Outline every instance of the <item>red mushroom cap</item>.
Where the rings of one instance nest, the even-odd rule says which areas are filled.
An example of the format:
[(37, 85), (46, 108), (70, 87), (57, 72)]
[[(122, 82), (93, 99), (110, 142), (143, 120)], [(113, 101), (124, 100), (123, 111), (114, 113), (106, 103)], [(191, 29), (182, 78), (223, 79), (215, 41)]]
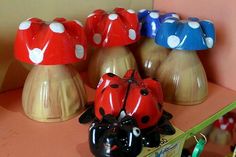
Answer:
[(17, 32), (15, 43), (15, 57), (19, 60), (31, 64), (50, 65), (65, 64), (74, 63), (86, 58), (86, 51), (87, 47), (86, 40), (86, 36), (82, 24), (76, 20), (72, 21), (68, 21), (63, 18), (58, 18), (49, 23), (37, 18), (31, 18), (21, 23)]
[(127, 10), (123, 8), (115, 8), (112, 13), (108, 13), (103, 10), (97, 10), (95, 11), (87, 17), (86, 26), (86, 31), (88, 39), (91, 44), (95, 46), (101, 47), (105, 47), (122, 46), (130, 44), (136, 42), (140, 37), (140, 33), (138, 18), (134, 10), (129, 9)]
[(228, 113), (228, 114), (222, 117), (216, 121), (215, 120), (214, 125), (217, 129), (218, 128), (222, 130), (226, 130), (231, 132), (234, 128), (235, 122), (235, 115), (234, 115), (230, 113)]

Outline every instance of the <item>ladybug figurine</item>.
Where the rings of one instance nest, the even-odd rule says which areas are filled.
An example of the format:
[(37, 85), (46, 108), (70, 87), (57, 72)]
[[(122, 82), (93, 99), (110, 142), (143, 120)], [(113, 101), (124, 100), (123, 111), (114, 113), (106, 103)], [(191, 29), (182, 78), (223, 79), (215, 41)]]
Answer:
[[(160, 142), (160, 134), (170, 135), (175, 133), (175, 130), (169, 121), (172, 117), (172, 115), (163, 110), (162, 103), (163, 105), (163, 96), (161, 87), (159, 81), (149, 78), (142, 80), (138, 73), (134, 70), (129, 70), (123, 78), (111, 73), (104, 74), (101, 78), (98, 84), (95, 97), (94, 105), (89, 105), (87, 109), (81, 116), (79, 119), (80, 123), (86, 123), (94, 120), (91, 125), (90, 134), (90, 148), (92, 152), (96, 156), (97, 149), (101, 150), (102, 145), (106, 145), (105, 143), (101, 143), (101, 141), (105, 142), (107, 137), (108, 136), (104, 134), (113, 134), (111, 138), (116, 138), (111, 140), (117, 141), (117, 139), (124, 134), (128, 136), (133, 129), (123, 129), (123, 131), (112, 131), (115, 125), (119, 129), (123, 127), (139, 128), (142, 138), (141, 142), (143, 146), (148, 147), (155, 147), (159, 146)], [(127, 117), (133, 118), (133, 123), (123, 123)], [(108, 116), (113, 118), (114, 124), (109, 121), (109, 124), (104, 118)], [(92, 146), (95, 145), (93, 139), (101, 138), (99, 139), (96, 147)], [(94, 128), (97, 133), (95, 138), (95, 134), (91, 132)], [(124, 140), (126, 143), (131, 141)], [(136, 147), (137, 143), (136, 144), (131, 147)], [(109, 156), (108, 154), (103, 156)], [(113, 149), (108, 151), (112, 151)]]

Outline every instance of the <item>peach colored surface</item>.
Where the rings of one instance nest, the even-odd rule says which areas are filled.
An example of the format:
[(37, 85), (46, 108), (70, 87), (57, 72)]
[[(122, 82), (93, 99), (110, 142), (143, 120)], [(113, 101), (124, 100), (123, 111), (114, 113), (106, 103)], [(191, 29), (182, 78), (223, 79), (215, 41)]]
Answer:
[[(88, 139), (88, 125), (81, 125), (77, 122), (78, 116), (68, 121), (59, 123), (41, 123), (28, 119), (24, 114), (21, 105), (21, 94), (22, 90), (17, 90), (15, 91), (7, 92), (0, 95), (0, 157), (89, 157), (93, 155), (89, 152)], [(175, 126), (184, 131), (188, 130), (197, 124), (203, 121), (236, 99), (236, 92), (226, 89), (210, 83), (209, 86), (209, 98), (202, 104), (195, 106), (188, 107), (184, 106), (178, 106), (166, 103), (164, 108), (174, 115), (174, 119), (172, 121)], [(95, 92), (90, 88), (86, 87), (89, 100), (93, 100)]]
[(212, 49), (206, 52), (202, 52), (200, 55), (207, 73), (208, 78), (209, 80), (228, 88), (236, 90), (236, 38), (236, 8), (235, 10), (236, 0), (226, 0), (228, 1), (220, 0), (154, 0), (154, 8), (161, 11), (170, 12), (175, 12), (179, 13), (182, 17), (195, 16), (200, 18), (212, 20), (215, 24), (216, 29), (217, 41), (216, 46)]

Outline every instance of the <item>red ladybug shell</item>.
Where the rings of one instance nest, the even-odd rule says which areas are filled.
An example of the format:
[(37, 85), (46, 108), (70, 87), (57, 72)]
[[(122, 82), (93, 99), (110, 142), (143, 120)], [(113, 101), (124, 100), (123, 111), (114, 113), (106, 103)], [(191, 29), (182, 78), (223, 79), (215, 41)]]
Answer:
[(122, 79), (117, 76), (113, 74), (107, 74), (103, 75), (96, 91), (95, 106), (95, 114), (98, 119), (101, 119), (103, 115), (107, 114), (111, 114), (117, 117), (120, 115), (121, 111), (125, 111), (125, 113), (131, 116), (135, 117), (139, 127), (143, 129), (153, 126), (157, 123), (162, 115), (162, 110), (163, 96), (160, 84), (157, 80), (149, 79), (142, 80), (136, 71), (130, 69), (125, 75), (123, 79)]

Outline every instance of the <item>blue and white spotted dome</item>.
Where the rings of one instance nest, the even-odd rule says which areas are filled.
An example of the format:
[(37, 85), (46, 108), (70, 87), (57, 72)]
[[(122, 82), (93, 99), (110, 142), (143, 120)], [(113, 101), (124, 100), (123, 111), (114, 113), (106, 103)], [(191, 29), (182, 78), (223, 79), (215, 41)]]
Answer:
[(175, 13), (171, 13), (161, 14), (159, 11), (155, 10), (149, 10), (143, 9), (138, 12), (138, 18), (141, 25), (141, 35), (144, 36), (151, 38), (155, 38), (157, 32), (160, 27), (160, 26), (164, 20), (169, 19), (179, 19), (179, 16)]
[(212, 48), (215, 42), (215, 30), (214, 25), (211, 21), (207, 20), (200, 20), (197, 18), (188, 18), (188, 20), (169, 19), (165, 19), (160, 27), (155, 39), (156, 43), (164, 47), (169, 48), (181, 50), (202, 50), (210, 48)]

